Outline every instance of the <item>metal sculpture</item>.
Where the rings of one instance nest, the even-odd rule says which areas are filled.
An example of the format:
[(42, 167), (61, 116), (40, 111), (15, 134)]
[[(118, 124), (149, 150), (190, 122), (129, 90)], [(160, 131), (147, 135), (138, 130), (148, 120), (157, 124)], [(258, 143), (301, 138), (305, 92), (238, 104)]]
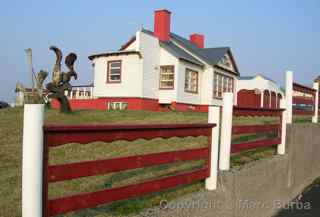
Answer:
[(71, 112), (71, 108), (68, 99), (65, 95), (65, 91), (71, 91), (72, 87), (69, 82), (73, 76), (76, 80), (77, 78), (77, 74), (74, 69), (74, 64), (77, 58), (77, 54), (71, 53), (65, 58), (65, 64), (69, 70), (68, 72), (62, 72), (61, 69), (61, 63), (63, 55), (60, 49), (52, 45), (49, 49), (54, 51), (56, 55), (56, 62), (53, 69), (52, 80), (52, 82), (48, 83), (46, 86), (47, 90), (51, 93), (48, 94), (48, 98), (52, 98), (58, 100), (60, 104), (60, 112), (67, 113)]

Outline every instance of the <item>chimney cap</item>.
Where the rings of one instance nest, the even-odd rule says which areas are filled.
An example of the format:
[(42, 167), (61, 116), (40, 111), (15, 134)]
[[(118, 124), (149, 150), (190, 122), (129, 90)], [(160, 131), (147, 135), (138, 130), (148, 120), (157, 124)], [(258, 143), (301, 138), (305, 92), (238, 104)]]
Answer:
[(205, 35), (203, 34), (198, 33), (194, 33), (189, 36), (201, 36), (201, 37)]
[(153, 11), (156, 12), (165, 12), (171, 14), (171, 13), (172, 12), (167, 9), (160, 9)]

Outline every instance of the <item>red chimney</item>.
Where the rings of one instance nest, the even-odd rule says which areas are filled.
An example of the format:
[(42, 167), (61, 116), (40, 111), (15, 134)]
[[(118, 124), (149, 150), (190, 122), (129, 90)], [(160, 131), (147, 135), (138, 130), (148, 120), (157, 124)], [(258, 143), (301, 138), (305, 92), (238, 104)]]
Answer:
[(154, 12), (154, 35), (162, 41), (169, 41), (170, 37), (170, 20), (171, 12), (165, 9), (161, 10), (158, 10)]
[(194, 34), (190, 35), (190, 41), (195, 44), (198, 48), (204, 48), (204, 35), (200, 34)]

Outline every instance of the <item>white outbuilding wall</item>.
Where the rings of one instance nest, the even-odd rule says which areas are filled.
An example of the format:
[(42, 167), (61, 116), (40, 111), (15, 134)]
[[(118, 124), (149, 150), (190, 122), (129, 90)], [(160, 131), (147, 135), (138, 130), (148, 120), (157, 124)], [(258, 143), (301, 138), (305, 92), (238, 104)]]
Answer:
[[(94, 66), (94, 86), (93, 91), (94, 97), (142, 97), (142, 59), (137, 55), (118, 55), (120, 56), (98, 57), (93, 60)], [(107, 61), (121, 60), (121, 83), (107, 83)]]
[(282, 93), (282, 92), (279, 86), (274, 82), (270, 80), (263, 77), (263, 76), (258, 75), (251, 79), (243, 79), (245, 80), (240, 79), (238, 82), (237, 87), (237, 92), (243, 89), (252, 90), (256, 89), (263, 90), (268, 90), (273, 91), (278, 93)]

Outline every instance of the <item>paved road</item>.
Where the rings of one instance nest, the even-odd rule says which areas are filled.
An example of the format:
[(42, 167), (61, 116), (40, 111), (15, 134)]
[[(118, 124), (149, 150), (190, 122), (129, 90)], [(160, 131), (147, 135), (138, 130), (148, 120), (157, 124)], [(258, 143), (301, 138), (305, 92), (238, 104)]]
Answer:
[(296, 208), (290, 209), (284, 209), (275, 217), (320, 217), (320, 184), (317, 184), (309, 191), (302, 195), (302, 198), (298, 201), (297, 205), (292, 206)]

